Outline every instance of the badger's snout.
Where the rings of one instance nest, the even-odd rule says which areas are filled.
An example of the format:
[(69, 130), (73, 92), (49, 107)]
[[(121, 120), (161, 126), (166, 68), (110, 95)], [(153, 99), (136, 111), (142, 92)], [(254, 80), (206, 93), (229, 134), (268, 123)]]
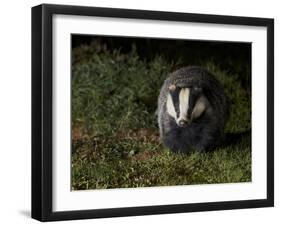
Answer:
[(187, 125), (187, 121), (181, 120), (178, 122), (179, 127), (186, 127)]
[(182, 120), (179, 120), (177, 124), (178, 124), (179, 127), (186, 127), (188, 125), (188, 121), (186, 120), (180, 119)]

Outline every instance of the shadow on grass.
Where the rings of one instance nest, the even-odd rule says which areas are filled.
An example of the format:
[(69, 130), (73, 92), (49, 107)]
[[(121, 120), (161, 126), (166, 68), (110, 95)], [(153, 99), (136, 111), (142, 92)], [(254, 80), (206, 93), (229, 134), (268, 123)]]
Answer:
[[(250, 142), (251, 144), (251, 130), (247, 130), (249, 131), (245, 131), (236, 133), (225, 133), (225, 136), (223, 141), (218, 145), (209, 149), (202, 151), (200, 152), (207, 153), (211, 153), (218, 149), (224, 149), (233, 148), (237, 147), (242, 144), (242, 145), (244, 144), (247, 146)], [(247, 150), (242, 148), (241, 148), (241, 150)], [(244, 141), (246, 142), (243, 142)]]
[(249, 131), (246, 131), (238, 133), (227, 133), (225, 134), (225, 138), (221, 145), (220, 144), (219, 148), (225, 148), (231, 146), (235, 146), (239, 144), (242, 140), (246, 138), (251, 139), (251, 130), (247, 130)]

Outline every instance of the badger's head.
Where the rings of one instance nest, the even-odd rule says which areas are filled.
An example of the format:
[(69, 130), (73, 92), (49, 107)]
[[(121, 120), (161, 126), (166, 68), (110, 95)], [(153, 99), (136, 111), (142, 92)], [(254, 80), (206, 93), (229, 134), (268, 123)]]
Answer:
[(168, 114), (173, 118), (174, 118), (176, 122), (179, 127), (185, 127), (192, 122), (202, 116), (205, 111), (210, 107), (209, 103), (206, 97), (204, 96), (202, 88), (194, 86), (195, 87), (179, 87), (175, 85), (170, 85), (166, 105)]

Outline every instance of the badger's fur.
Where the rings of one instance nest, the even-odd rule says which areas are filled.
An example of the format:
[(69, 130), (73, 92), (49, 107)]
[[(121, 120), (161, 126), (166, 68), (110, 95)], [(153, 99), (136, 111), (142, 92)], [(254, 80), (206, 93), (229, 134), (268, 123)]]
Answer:
[(228, 115), (228, 111), (227, 100), (222, 86), (214, 76), (200, 67), (192, 66), (180, 69), (174, 72), (165, 80), (160, 92), (158, 100), (158, 121), (160, 133), (160, 137), (163, 143), (174, 152), (180, 152), (185, 153), (191, 150), (206, 150), (214, 148), (222, 140), (224, 133), (224, 128)]

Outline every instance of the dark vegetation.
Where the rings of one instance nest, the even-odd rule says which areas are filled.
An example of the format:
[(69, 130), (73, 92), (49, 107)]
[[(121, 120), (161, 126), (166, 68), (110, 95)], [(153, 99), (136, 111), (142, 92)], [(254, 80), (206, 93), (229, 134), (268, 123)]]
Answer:
[[(79, 36), (73, 36), (72, 69), (72, 190), (87, 189), (117, 188), (172, 185), (241, 182), (251, 181), (251, 138), (250, 134), (251, 124), (251, 48), (250, 44), (166, 40)], [(155, 112), (159, 90), (168, 73), (181, 67), (190, 65), (200, 65), (215, 75), (222, 83), (231, 102), (230, 117), (226, 127), (227, 141), (212, 152), (195, 152), (185, 155), (173, 154), (160, 143)]]

